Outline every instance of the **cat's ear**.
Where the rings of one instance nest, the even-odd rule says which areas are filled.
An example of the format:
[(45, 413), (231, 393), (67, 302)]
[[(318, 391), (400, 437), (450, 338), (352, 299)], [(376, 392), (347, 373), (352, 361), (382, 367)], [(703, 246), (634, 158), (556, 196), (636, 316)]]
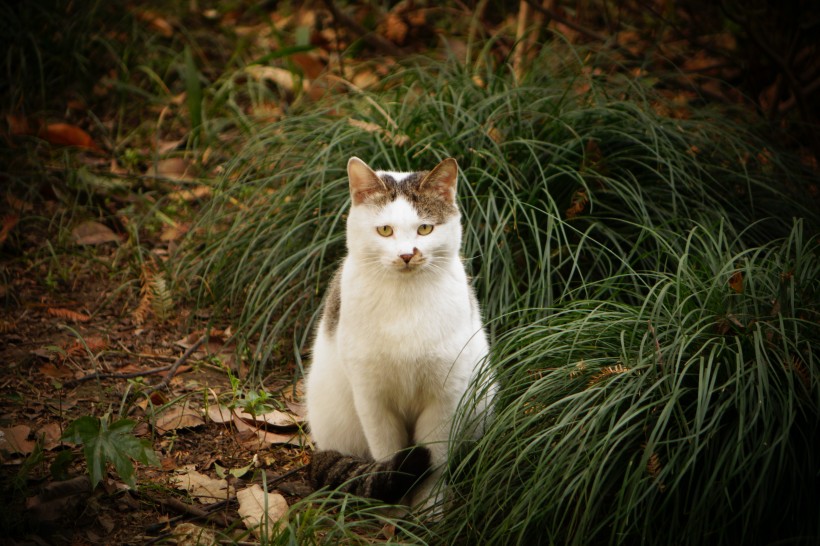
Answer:
[(454, 203), (456, 194), (458, 167), (456, 160), (452, 158), (447, 158), (441, 162), (432, 170), (426, 175), (419, 185), (421, 191), (433, 193), (449, 203)]
[(369, 196), (375, 193), (387, 191), (385, 184), (367, 164), (357, 157), (351, 157), (347, 166), (351, 198), (354, 205), (362, 204)]

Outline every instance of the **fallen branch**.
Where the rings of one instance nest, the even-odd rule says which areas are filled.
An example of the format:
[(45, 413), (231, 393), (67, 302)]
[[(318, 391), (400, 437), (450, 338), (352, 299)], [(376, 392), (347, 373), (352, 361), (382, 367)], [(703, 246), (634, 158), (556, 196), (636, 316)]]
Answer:
[(207, 334), (204, 334), (192, 345), (169, 367), (168, 371), (162, 381), (146, 390), (144, 394), (149, 394), (160, 389), (168, 387), (172, 378), (176, 375), (178, 368), (204, 343), (207, 338)]
[(65, 387), (72, 387), (83, 382), (96, 379), (126, 379), (159, 373), (169, 370), (172, 365), (168, 365), (141, 371), (122, 373), (106, 373), (94, 372), (78, 378), (67, 381), (64, 384)]

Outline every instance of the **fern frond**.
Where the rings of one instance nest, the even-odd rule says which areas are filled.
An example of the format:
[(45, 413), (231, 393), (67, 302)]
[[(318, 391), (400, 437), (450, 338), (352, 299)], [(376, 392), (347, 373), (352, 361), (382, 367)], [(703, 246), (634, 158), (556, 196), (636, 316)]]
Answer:
[(48, 314), (66, 320), (74, 322), (87, 322), (92, 319), (90, 316), (83, 313), (76, 312), (68, 309), (62, 308), (48, 308), (47, 311)]
[(157, 319), (161, 322), (167, 321), (173, 307), (173, 297), (163, 274), (159, 273), (154, 276), (150, 285), (152, 297), (151, 303), (151, 307)]

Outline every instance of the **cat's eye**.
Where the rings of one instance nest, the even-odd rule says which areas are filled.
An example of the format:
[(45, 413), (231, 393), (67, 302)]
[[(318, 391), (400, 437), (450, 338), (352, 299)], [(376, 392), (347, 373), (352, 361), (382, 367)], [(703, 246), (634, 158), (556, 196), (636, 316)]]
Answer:
[(390, 226), (385, 225), (387, 226), (378, 226), (376, 229), (379, 234), (384, 237), (388, 237), (392, 235), (393, 233), (393, 228)]
[(430, 224), (423, 224), (418, 227), (417, 233), (422, 236), (430, 234), (433, 230), (434, 226)]

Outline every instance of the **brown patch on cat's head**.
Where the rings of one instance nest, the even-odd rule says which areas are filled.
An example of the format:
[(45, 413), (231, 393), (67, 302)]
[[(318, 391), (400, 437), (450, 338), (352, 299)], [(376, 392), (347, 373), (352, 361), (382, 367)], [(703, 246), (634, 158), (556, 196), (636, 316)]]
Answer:
[(382, 208), (402, 195), (416, 209), (420, 217), (427, 219), (438, 225), (446, 222), (451, 217), (459, 214), (455, 201), (458, 168), (455, 160), (451, 158), (445, 159), (432, 170), (410, 173), (398, 180), (386, 172), (380, 176), (355, 156), (348, 163), (352, 201), (354, 205), (367, 204)]

